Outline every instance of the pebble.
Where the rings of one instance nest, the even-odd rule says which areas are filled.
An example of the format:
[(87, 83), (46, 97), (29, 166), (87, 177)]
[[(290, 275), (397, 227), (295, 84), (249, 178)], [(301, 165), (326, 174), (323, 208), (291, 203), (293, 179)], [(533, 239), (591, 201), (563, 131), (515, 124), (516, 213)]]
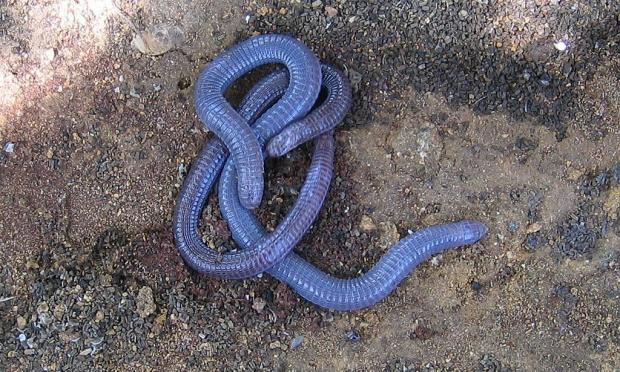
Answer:
[(259, 313), (262, 313), (266, 305), (266, 301), (261, 297), (256, 297), (253, 302), (252, 307), (253, 309)]
[(328, 17), (336, 17), (338, 14), (338, 10), (335, 8), (330, 6), (326, 6), (325, 8), (325, 12)]
[(86, 356), (92, 353), (93, 349), (92, 348), (88, 348), (83, 350), (79, 353), (79, 356)]
[(95, 316), (95, 320), (96, 322), (100, 322), (104, 319), (104, 315), (103, 311), (99, 310), (98, 310)]
[(468, 15), (468, 12), (465, 10), (463, 9), (458, 12), (458, 14), (459, 18), (463, 20), (467, 19)]
[(7, 142), (3, 147), (3, 151), (7, 153), (8, 154), (10, 154), (14, 152), (15, 144), (12, 142)]
[(567, 44), (563, 41), (561, 40), (555, 43), (554, 44), (555, 49), (556, 49), (561, 52), (565, 51), (567, 48)]
[(183, 30), (177, 26), (162, 24), (152, 26), (146, 30), (136, 34), (132, 40), (131, 45), (142, 53), (148, 55), (155, 56), (163, 54), (176, 47), (181, 45), (185, 38)]
[(154, 313), (156, 309), (156, 306), (154, 301), (152, 289), (147, 286), (143, 286), (139, 291), (138, 295), (136, 298), (136, 311), (139, 315), (143, 319)]
[(366, 215), (363, 215), (360, 222), (359, 226), (360, 230), (364, 231), (365, 232), (370, 232), (375, 230), (376, 226), (371, 217)]
[(540, 80), (541, 85), (545, 87), (549, 86), (551, 82), (551, 78), (548, 74), (544, 74)]
[(37, 309), (37, 314), (41, 314), (49, 311), (49, 307), (47, 303), (48, 302), (42, 302), (38, 304)]
[(291, 340), (291, 344), (290, 346), (291, 350), (298, 348), (303, 342), (304, 340), (304, 336), (302, 335), (298, 335), (300, 336), (297, 336)]
[(321, 7), (323, 3), (322, 2), (321, 0), (316, 0), (311, 3), (311, 6), (316, 9), (317, 8)]
[(17, 316), (16, 320), (17, 328), (21, 330), (22, 330), (26, 327), (27, 323), (25, 318), (21, 316)]
[(351, 342), (358, 342), (361, 340), (361, 336), (358, 330), (352, 329), (345, 334), (346, 339)]

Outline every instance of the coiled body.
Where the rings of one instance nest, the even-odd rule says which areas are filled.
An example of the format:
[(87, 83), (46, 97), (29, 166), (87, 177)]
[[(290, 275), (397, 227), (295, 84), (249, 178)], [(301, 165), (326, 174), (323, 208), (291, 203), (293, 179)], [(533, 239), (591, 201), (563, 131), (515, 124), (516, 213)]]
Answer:
[(319, 93), (321, 82), (321, 74), (319, 61), (306, 46), (292, 38), (284, 35), (259, 35), (235, 46), (225, 52), (213, 61), (209, 65), (201, 74), (196, 83), (195, 105), (198, 115), (208, 129), (214, 132), (224, 143), (237, 163), (237, 175), (239, 179), (239, 193), (242, 205), (247, 208), (255, 208), (259, 205), (263, 191), (263, 161), (260, 140), (250, 128), (247, 122), (224, 98), (224, 92), (232, 83), (244, 74), (261, 65), (272, 63), (281, 63), (287, 67), (290, 77), (290, 85), (281, 99), (258, 119), (257, 128), (269, 127), (271, 131), (277, 133), (291, 122), (305, 115), (312, 107)]
[[(217, 74), (203, 72), (196, 91), (196, 104), (199, 115), (204, 122), (213, 121), (222, 107), (226, 107), (224, 119), (214, 126), (216, 135), (223, 140), (215, 139), (206, 144), (194, 163), (178, 197), (174, 220), (174, 233), (177, 246), (186, 262), (197, 271), (224, 278), (242, 278), (252, 276), (264, 271), (287, 284), (303, 297), (319, 306), (339, 310), (352, 310), (370, 306), (387, 296), (414, 267), (432, 255), (441, 251), (478, 241), (487, 231), (484, 225), (474, 220), (430, 227), (406, 237), (389, 250), (372, 269), (362, 276), (352, 279), (339, 279), (327, 275), (291, 251), (314, 221), (326, 196), (333, 169), (334, 144), (333, 129), (343, 119), (351, 104), (351, 89), (344, 75), (333, 66), (321, 65), (317, 89), (306, 81), (317, 77), (294, 75), (291, 67), (287, 64), (288, 70), (277, 70), (261, 80), (248, 92), (235, 115), (230, 114), (227, 102), (221, 103), (224, 89), (249, 66), (254, 67), (278, 56), (280, 62), (292, 64), (300, 62), (281, 55), (293, 48), (303, 58), (303, 48), (290, 46), (298, 42), (290, 38), (267, 35), (252, 38), (229, 51), (215, 61)], [(262, 149), (266, 144), (269, 155), (282, 155), (311, 138), (316, 138), (313, 157), (307, 177), (297, 200), (280, 225), (269, 235), (248, 208), (248, 190), (257, 190), (250, 171), (239, 170), (243, 167), (254, 170), (254, 163), (260, 160), (262, 174)], [(199, 237), (197, 231), (201, 210), (218, 176), (220, 176), (218, 196), (221, 210), (230, 227), (233, 238), (241, 250), (237, 252), (221, 254), (208, 248)], [(292, 109), (299, 84), (295, 85), (294, 79), (301, 79), (313, 87), (309, 93), (313, 99), (303, 101), (302, 109)], [(258, 50), (247, 46), (260, 45), (261, 40), (275, 43), (268, 58)], [(315, 102), (321, 83), (327, 91), (327, 97), (316, 109), (306, 114)], [(235, 123), (242, 123), (238, 128), (228, 128), (226, 123), (231, 117)], [(277, 53), (277, 43), (283, 40), (288, 49)], [(236, 66), (241, 65), (232, 72), (222, 71), (225, 66)], [(247, 155), (257, 148), (259, 156)], [(230, 132), (221, 138), (219, 132)], [(285, 115), (280, 114), (287, 109), (292, 110)], [(230, 60), (242, 56), (242, 61)], [(217, 73), (222, 81), (218, 83)]]
[[(316, 139), (314, 156), (304, 185), (296, 202), (283, 221), (273, 233), (261, 239), (251, 248), (240, 251), (222, 254), (206, 246), (199, 237), (197, 228), (201, 210), (227, 158), (226, 146), (218, 139), (210, 141), (200, 153), (188, 176), (178, 197), (173, 229), (177, 247), (185, 261), (197, 271), (218, 277), (229, 279), (239, 279), (254, 276), (266, 270), (292, 250), (318, 215), (331, 180), (334, 148), (333, 136), (331, 132)], [(287, 79), (282, 79), (281, 71), (277, 71), (263, 80), (248, 94), (240, 111), (250, 123), (272, 103), (278, 99), (286, 89)], [(275, 123), (271, 122), (263, 126), (252, 128), (266, 139), (273, 137)], [(235, 163), (231, 157), (227, 165), (229, 170), (234, 172)], [(307, 185), (312, 185), (312, 192), (307, 192)], [(321, 190), (320, 195), (314, 191)], [(242, 209), (250, 212), (239, 204)], [(240, 202), (235, 192), (236, 199)]]

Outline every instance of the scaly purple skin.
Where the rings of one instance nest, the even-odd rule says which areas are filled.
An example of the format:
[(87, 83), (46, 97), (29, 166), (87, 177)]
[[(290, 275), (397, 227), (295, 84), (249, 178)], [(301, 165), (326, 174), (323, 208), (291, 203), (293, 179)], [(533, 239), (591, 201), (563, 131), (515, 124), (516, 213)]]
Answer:
[[(484, 236), (486, 228), (483, 224), (473, 221), (463, 221), (455, 223), (431, 227), (409, 236), (391, 248), (369, 272), (355, 279), (338, 279), (325, 274), (292, 252), (271, 268), (267, 272), (290, 286), (306, 299), (320, 306), (338, 310), (354, 310), (372, 305), (387, 296), (412, 269), (430, 256), (443, 250), (474, 243)], [(209, 190), (215, 182), (226, 157), (226, 150), (218, 140), (213, 140), (203, 149), (186, 180), (178, 202), (175, 217), (175, 238), (184, 258), (198, 256), (183, 254), (190, 244), (197, 251), (209, 250), (200, 240), (196, 233), (200, 210), (207, 199)], [(228, 220), (235, 240), (240, 247), (249, 250), (269, 237), (253, 215), (239, 203), (233, 167), (227, 167), (220, 181), (220, 201), (223, 213)], [(250, 123), (286, 89), (286, 73), (276, 72), (255, 86), (248, 94), (240, 111)], [(309, 197), (316, 202), (307, 204), (307, 208), (300, 211), (316, 215), (328, 190), (321, 182), (316, 182), (313, 177), (308, 177), (299, 197)], [(318, 143), (331, 140), (331, 144), (317, 145), (314, 152), (330, 151), (333, 158), (333, 143), (331, 132), (322, 136)], [(316, 173), (329, 172), (331, 177), (332, 163), (331, 158), (317, 163)], [(306, 232), (299, 230), (299, 238)], [(294, 214), (297, 203), (289, 214)], [(189, 231), (183, 227), (192, 225)], [(271, 138), (266, 134), (265, 139)]]
[(283, 97), (257, 120), (256, 128), (267, 127), (276, 134), (291, 122), (304, 116), (312, 107), (319, 93), (321, 84), (321, 73), (319, 61), (304, 44), (289, 36), (273, 34), (252, 37), (232, 47), (213, 60), (200, 75), (196, 83), (195, 104), (198, 115), (202, 122), (223, 141), (237, 164), (238, 190), (242, 205), (250, 209), (256, 208), (260, 203), (263, 192), (263, 161), (260, 137), (256, 137), (247, 122), (224, 98), (225, 91), (232, 83), (244, 74), (261, 65), (272, 63), (283, 63), (289, 71), (290, 84)]

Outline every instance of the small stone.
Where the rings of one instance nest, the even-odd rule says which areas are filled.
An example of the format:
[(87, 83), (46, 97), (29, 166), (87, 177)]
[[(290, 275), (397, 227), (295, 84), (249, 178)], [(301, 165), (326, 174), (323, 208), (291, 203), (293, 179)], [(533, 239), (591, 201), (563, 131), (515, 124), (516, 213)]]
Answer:
[(8, 142), (4, 144), (3, 151), (9, 154), (14, 152), (15, 144), (12, 142)]
[(70, 331), (66, 331), (64, 332), (60, 332), (59, 335), (59, 339), (65, 343), (74, 342), (78, 341), (80, 339), (80, 335), (78, 333)]
[(54, 155), (53, 149), (49, 148), (46, 153), (47, 160), (48, 159), (52, 159)]
[(136, 311), (141, 318), (145, 318), (155, 312), (156, 306), (154, 301), (152, 289), (147, 286), (145, 286), (140, 289), (137, 297), (136, 298)]
[(92, 348), (88, 348), (84, 350), (79, 353), (79, 356), (86, 356), (92, 353)]
[(38, 304), (37, 309), (37, 314), (41, 314), (49, 311), (49, 307), (47, 303), (48, 302), (42, 302)]
[(165, 309), (155, 318), (152, 330), (153, 335), (157, 335), (160, 333), (164, 326), (167, 319), (167, 310)]
[(26, 349), (25, 351), (24, 349), (24, 354), (27, 355), (34, 355), (36, 352), (36, 350), (32, 349)]
[(252, 308), (258, 312), (260, 315), (264, 309), (266, 305), (266, 301), (261, 297), (258, 297), (254, 299), (252, 306)]
[(369, 232), (372, 231), (376, 229), (376, 226), (373, 221), (372, 218), (366, 215), (363, 215), (361, 219), (359, 227), (361, 228), (359, 229), (365, 232)]
[(276, 340), (276, 341), (270, 343), (269, 346), (271, 350), (272, 348), (272, 350), (277, 348), (281, 348), (281, 344), (280, 342)]
[(345, 334), (346, 339), (351, 342), (358, 342), (361, 340), (361, 336), (357, 330), (353, 329), (352, 329)]
[(312, 2), (311, 6), (314, 8), (318, 8), (322, 6), (322, 2), (321, 0), (317, 0), (313, 2)]
[(567, 44), (563, 41), (561, 40), (555, 43), (554, 44), (555, 49), (561, 52), (565, 51), (567, 48)]
[(459, 19), (463, 20), (467, 19), (468, 13), (466, 10), (463, 9), (458, 12)]
[(304, 340), (305, 337), (303, 335), (299, 335), (292, 339), (291, 344), (290, 346), (291, 350), (295, 349), (301, 345)]
[(335, 8), (330, 6), (326, 6), (325, 8), (325, 12), (328, 17), (336, 17), (338, 14), (338, 10)]
[(25, 318), (21, 316), (17, 316), (16, 320), (17, 328), (21, 330), (22, 330), (26, 327), (27, 323)]
[(53, 314), (55, 318), (60, 320), (63, 316), (66, 308), (64, 304), (59, 304), (54, 307)]
[(97, 323), (102, 321), (104, 319), (104, 315), (103, 311), (99, 310), (96, 314), (95, 316), (95, 320)]
[(163, 54), (176, 47), (180, 46), (183, 42), (185, 37), (182, 29), (176, 26), (168, 25), (155, 25), (144, 31), (137, 33), (132, 40), (131, 45), (142, 53), (148, 55), (154, 56)]
[(542, 226), (540, 223), (536, 222), (534, 223), (529, 225), (526, 230), (526, 233), (529, 234), (537, 232), (541, 230)]

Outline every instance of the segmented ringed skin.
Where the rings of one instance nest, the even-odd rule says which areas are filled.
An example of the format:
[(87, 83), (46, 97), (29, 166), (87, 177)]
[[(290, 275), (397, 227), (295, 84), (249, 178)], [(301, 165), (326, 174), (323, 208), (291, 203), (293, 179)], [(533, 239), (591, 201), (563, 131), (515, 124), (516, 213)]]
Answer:
[(282, 63), (288, 70), (290, 78), (290, 85), (281, 99), (258, 119), (256, 125), (258, 129), (266, 127), (277, 133), (291, 122), (304, 116), (312, 107), (319, 93), (321, 84), (321, 73), (319, 61), (304, 44), (289, 36), (273, 34), (252, 37), (227, 50), (211, 62), (202, 72), (196, 82), (195, 97), (195, 106), (199, 117), (209, 130), (213, 131), (224, 143), (237, 164), (238, 189), (242, 205), (250, 209), (256, 208), (260, 203), (263, 192), (263, 172), (262, 141), (255, 134), (247, 122), (224, 98), (224, 93), (230, 85), (244, 74), (259, 66), (272, 63)]

